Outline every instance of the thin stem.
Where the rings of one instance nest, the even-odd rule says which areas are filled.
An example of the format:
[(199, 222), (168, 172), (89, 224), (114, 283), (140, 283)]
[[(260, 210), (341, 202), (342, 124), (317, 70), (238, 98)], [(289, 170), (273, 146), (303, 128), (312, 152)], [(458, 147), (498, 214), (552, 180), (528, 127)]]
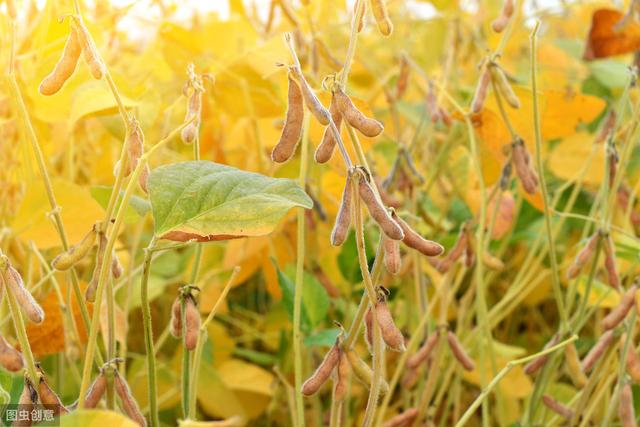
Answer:
[(565, 308), (559, 277), (559, 273), (557, 257), (551, 220), (551, 216), (549, 204), (549, 198), (543, 166), (542, 155), (542, 140), (539, 105), (537, 91), (536, 66), (536, 40), (540, 22), (537, 20), (535, 26), (530, 36), (531, 54), (531, 74), (533, 105), (533, 114), (535, 135), (536, 155), (536, 160), (544, 208), (545, 225), (549, 249), (549, 253), (552, 272), (552, 280), (553, 290), (561, 320), (563, 324), (567, 324), (567, 315)]
[(160, 425), (158, 417), (157, 398), (156, 372), (151, 313), (148, 298), (148, 280), (150, 275), (153, 256), (152, 250), (155, 246), (156, 241), (153, 237), (144, 252), (145, 256), (143, 263), (143, 274), (141, 280), (141, 304), (143, 319), (145, 345), (147, 357), (147, 372), (150, 425), (155, 427)]
[(184, 419), (188, 417), (188, 410), (190, 399), (190, 382), (191, 372), (190, 361), (191, 353), (186, 346), (187, 325), (186, 312), (186, 296), (180, 295), (182, 334), (182, 364), (181, 387), (182, 391), (181, 396), (181, 404)]

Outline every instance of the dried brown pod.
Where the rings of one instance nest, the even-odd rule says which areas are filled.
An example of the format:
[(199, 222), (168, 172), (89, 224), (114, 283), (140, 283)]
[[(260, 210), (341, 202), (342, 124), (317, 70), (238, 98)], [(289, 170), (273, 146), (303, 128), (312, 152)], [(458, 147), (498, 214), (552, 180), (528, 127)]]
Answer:
[(85, 291), (85, 299), (90, 302), (95, 302), (95, 295), (97, 288), (100, 272), (102, 265), (107, 244), (107, 238), (103, 232), (98, 232), (98, 248), (96, 254), (96, 260), (94, 269), (92, 277)]
[(344, 93), (342, 89), (338, 88), (333, 92), (333, 96), (340, 112), (345, 120), (353, 127), (366, 136), (371, 137), (378, 136), (384, 130), (384, 126), (378, 121), (374, 119), (366, 117), (353, 103), (349, 97)]
[(610, 109), (606, 117), (603, 122), (603, 124), (595, 140), (595, 143), (602, 143), (606, 141), (614, 130), (616, 119), (616, 113), (614, 109)]
[(57, 394), (52, 390), (46, 381), (43, 375), (40, 379), (39, 388), (39, 396), (42, 404), (47, 405), (49, 409), (53, 410), (54, 417), (63, 414), (70, 412), (64, 405)]
[(397, 427), (410, 426), (414, 420), (415, 420), (419, 413), (418, 409), (414, 408), (409, 408), (403, 412), (396, 415), (391, 418), (381, 425), (384, 427)]
[(202, 103), (203, 91), (200, 84), (197, 86), (193, 86), (187, 102), (187, 109), (184, 122), (190, 122), (181, 131), (181, 138), (184, 143), (191, 144), (198, 136), (201, 121)]
[(607, 271), (607, 276), (609, 285), (615, 288), (618, 288), (620, 284), (619, 276), (617, 272), (615, 261), (615, 251), (614, 247), (613, 242), (610, 236), (605, 236), (607, 237), (603, 237), (604, 263), (605, 270)]
[(576, 256), (572, 264), (567, 271), (567, 277), (570, 279), (577, 277), (584, 266), (592, 257), (595, 253), (598, 243), (601, 237), (600, 233), (596, 232), (590, 237), (585, 246)]
[(575, 386), (578, 387), (583, 387), (587, 381), (587, 377), (581, 369), (580, 359), (579, 359), (576, 347), (573, 343), (569, 343), (565, 348), (565, 359), (566, 363), (567, 371)]
[(331, 235), (331, 244), (334, 246), (341, 246), (344, 242), (348, 234), (351, 222), (351, 207), (352, 205), (353, 191), (351, 183), (351, 176), (348, 174), (343, 191), (341, 203), (339, 209)]
[[(545, 365), (548, 360), (549, 356), (548, 354), (544, 354), (534, 359), (530, 362), (524, 367), (524, 372), (529, 375), (533, 375), (541, 368)], [(559, 336), (556, 334), (546, 343), (543, 349), (549, 348), (559, 343)]]
[(444, 251), (444, 247), (436, 242), (424, 238), (416, 232), (401, 218), (394, 212), (392, 212), (392, 217), (402, 230), (404, 235), (403, 243), (409, 247), (419, 251), (424, 255), (431, 257), (441, 255)]
[(514, 91), (503, 70), (500, 66), (496, 65), (491, 66), (492, 77), (497, 89), (507, 102), (512, 108), (517, 109), (520, 107), (520, 101)]
[(485, 66), (481, 73), (471, 105), (471, 113), (477, 114), (481, 112), (484, 106), (487, 96), (491, 80), (491, 74), (488, 66)]
[(123, 409), (126, 414), (130, 418), (140, 426), (144, 427), (147, 425), (144, 417), (125, 379), (115, 369), (114, 374), (114, 378), (115, 390), (121, 401)]
[(545, 406), (546, 406), (551, 410), (557, 414), (568, 420), (572, 418), (574, 414), (573, 410), (562, 404), (550, 396), (548, 395), (543, 395), (542, 400)]
[(385, 186), (383, 181), (377, 176), (375, 176), (374, 181), (378, 190), (381, 199), (384, 205), (389, 207), (398, 208), (402, 205), (402, 201), (395, 197), (389, 192)]
[(349, 382), (349, 378), (351, 370), (350, 364), (344, 351), (340, 350), (340, 356), (339, 361), (337, 367), (334, 371), (334, 391), (333, 396), (338, 402), (343, 400), (346, 396), (348, 389)]
[(538, 183), (538, 177), (536, 172), (532, 166), (530, 160), (530, 155), (522, 139), (518, 139), (512, 143), (512, 161), (517, 174), (524, 189), (530, 194), (536, 194)]
[(482, 260), (483, 264), (489, 268), (489, 269), (497, 271), (502, 271), (505, 267), (504, 263), (498, 258), (487, 252), (486, 251), (482, 253)]
[(99, 374), (90, 386), (86, 394), (84, 406), (85, 408), (89, 409), (97, 407), (98, 403), (99, 403), (106, 390), (107, 382), (105, 374), (103, 369), (101, 369)]
[(503, 7), (500, 14), (491, 24), (492, 29), (497, 33), (501, 33), (505, 29), (508, 24), (511, 17), (515, 9), (514, 0), (504, 0)]
[(389, 349), (401, 352), (405, 350), (404, 337), (398, 327), (396, 326), (388, 306), (385, 300), (383, 298), (377, 302), (375, 307), (376, 313), (376, 321), (379, 326), (383, 340)]
[(607, 330), (612, 329), (619, 325), (624, 319), (633, 306), (635, 305), (636, 299), (637, 286), (634, 283), (622, 296), (620, 302), (602, 321), (603, 328)]
[[(335, 149), (337, 142), (330, 127), (326, 127), (324, 131), (323, 137), (321, 142), (317, 148), (314, 156), (317, 163), (325, 163), (330, 160)], [(339, 133), (340, 132), (342, 121), (342, 116), (339, 110), (334, 96), (332, 97), (329, 108), (332, 119)]]
[(322, 104), (311, 87), (309, 85), (302, 73), (297, 67), (292, 67), (291, 71), (292, 71), (295, 78), (300, 87), (304, 102), (307, 108), (321, 125), (326, 126), (330, 124), (331, 116), (329, 112)]
[(366, 0), (357, 0), (357, 1), (354, 6), (354, 15), (353, 19), (356, 19), (357, 17), (356, 13), (358, 9), (358, 7), (362, 7), (362, 11), (360, 17), (360, 18), (357, 23), (357, 32), (361, 32), (364, 27), (365, 22), (366, 10)]
[(71, 77), (74, 72), (82, 50), (76, 29), (72, 26), (61, 57), (55, 66), (53, 71), (43, 79), (39, 87), (39, 92), (43, 95), (49, 96), (58, 92), (67, 80)]
[(143, 191), (144, 193), (148, 194), (148, 180), (150, 173), (150, 169), (148, 163), (145, 163), (143, 168), (139, 176), (138, 182), (140, 187)]
[(581, 368), (584, 373), (588, 372), (602, 356), (606, 350), (613, 342), (615, 337), (613, 332), (614, 331), (610, 330), (603, 333), (600, 337), (596, 343), (582, 361)]
[(371, 4), (372, 12), (376, 21), (379, 30), (382, 35), (387, 36), (391, 34), (393, 30), (393, 26), (392, 22), (389, 17), (387, 8), (386, 4), (386, 0), (371, 0)]
[(402, 98), (406, 91), (408, 85), (410, 74), (410, 68), (408, 59), (406, 55), (402, 54), (400, 58), (400, 69), (396, 85), (395, 99), (397, 100)]
[(622, 387), (620, 394), (620, 398), (619, 402), (618, 413), (622, 426), (623, 427), (637, 427), (633, 398), (633, 394), (631, 386), (629, 383), (625, 383)]
[(173, 337), (178, 338), (182, 337), (182, 317), (181, 296), (177, 296), (172, 305), (170, 325), (170, 332)]
[(11, 292), (15, 298), (22, 311), (31, 322), (38, 324), (43, 322), (45, 315), (44, 311), (40, 305), (35, 300), (30, 292), (24, 285), (22, 277), (17, 270), (10, 265), (7, 264), (6, 270), (2, 273), (7, 292)]
[[(640, 382), (640, 356), (639, 358), (632, 344), (628, 348), (627, 355), (625, 363), (626, 369), (627, 374), (631, 377), (634, 382)], [(624, 334), (621, 338), (621, 346), (624, 347)]]
[(311, 377), (308, 378), (302, 386), (302, 390), (301, 391), (304, 396), (310, 396), (316, 393), (331, 375), (334, 369), (339, 363), (341, 356), (341, 350), (338, 341), (336, 342), (327, 353), (321, 363)]
[(0, 366), (8, 371), (13, 372), (17, 372), (21, 370), (24, 366), (23, 358), (21, 353), (8, 343), (4, 337), (0, 335)]
[(405, 237), (402, 229), (398, 223), (393, 219), (391, 215), (376, 195), (370, 183), (365, 177), (361, 177), (358, 182), (359, 196), (366, 206), (371, 216), (377, 223), (385, 234), (390, 238), (394, 240), (401, 240)]
[[(368, 387), (370, 388), (373, 377), (373, 371), (366, 362), (357, 355), (354, 350), (344, 350), (344, 351), (349, 362), (352, 370), (358, 380)], [(389, 392), (389, 385), (386, 380), (383, 379), (380, 385), (380, 393), (384, 395)]]
[(116, 279), (120, 278), (123, 272), (123, 268), (118, 256), (117, 255), (115, 249), (112, 253), (111, 269), (112, 275), (115, 279)]
[(390, 239), (384, 235), (383, 240), (384, 256), (384, 260), (385, 266), (388, 272), (394, 275), (398, 274), (400, 270), (401, 266), (401, 258), (399, 244), (397, 240)]
[(468, 240), (467, 226), (465, 223), (460, 229), (456, 242), (451, 250), (448, 254), (447, 257), (436, 264), (438, 271), (442, 273), (447, 272), (456, 261), (462, 257), (466, 252), (466, 248), (469, 243)]
[(436, 345), (438, 341), (440, 334), (438, 330), (435, 330), (427, 339), (417, 352), (412, 356), (408, 358), (406, 364), (408, 368), (414, 369), (423, 363), (428, 359)]
[(144, 150), (144, 135), (137, 119), (131, 118), (127, 131), (127, 135), (125, 140), (125, 144), (128, 154), (128, 166), (126, 176), (129, 176), (134, 170), (138, 164), (139, 160), (143, 154)]
[(79, 243), (71, 247), (66, 251), (57, 256), (52, 262), (52, 266), (56, 269), (62, 271), (67, 270), (85, 257), (94, 245), (97, 234), (97, 223), (92, 228), (83, 238)]
[(200, 314), (195, 302), (193, 296), (189, 295), (185, 297), (185, 332), (184, 341), (186, 349), (190, 351), (196, 348), (197, 341), (201, 323)]
[(279, 141), (273, 149), (271, 156), (272, 160), (279, 163), (285, 162), (291, 158), (295, 152), (295, 149), (300, 139), (304, 116), (302, 92), (298, 84), (290, 72), (288, 75), (288, 105), (285, 122)]
[(19, 419), (13, 422), (11, 426), (31, 426), (33, 421), (30, 416), (32, 408), (34, 410), (34, 406), (38, 404), (38, 394), (32, 383), (25, 374), (23, 389), (19, 398), (18, 405), (18, 411), (28, 411), (28, 416), (24, 419)]
[(471, 358), (466, 352), (457, 337), (452, 331), (447, 331), (447, 341), (452, 352), (454, 356), (463, 367), (466, 371), (472, 371), (475, 367), (475, 363)]
[(83, 57), (90, 70), (91, 73), (95, 79), (102, 79), (106, 73), (106, 68), (101, 58), (93, 40), (89, 32), (80, 17), (74, 17), (73, 17), (77, 32), (79, 44), (81, 45)]

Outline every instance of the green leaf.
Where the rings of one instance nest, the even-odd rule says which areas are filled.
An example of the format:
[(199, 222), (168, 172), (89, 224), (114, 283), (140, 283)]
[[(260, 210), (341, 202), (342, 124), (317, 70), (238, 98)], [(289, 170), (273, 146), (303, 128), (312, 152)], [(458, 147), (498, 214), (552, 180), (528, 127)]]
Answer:
[[(302, 302), (301, 315), (301, 321), (306, 330), (312, 329), (325, 319), (329, 306), (329, 298), (327, 292), (314, 276), (304, 271), (303, 282)], [(293, 316), (295, 288), (295, 282), (289, 278), (295, 276), (295, 267), (292, 265), (288, 266), (286, 273), (282, 271), (274, 264), (277, 270), (278, 278), (283, 297), (282, 300), (289, 314), (291, 320)]]
[(331, 329), (323, 330), (316, 333), (312, 335), (305, 337), (303, 341), (304, 345), (308, 347), (317, 346), (332, 346), (340, 332), (340, 329), (336, 328)]
[[(134, 195), (130, 199), (124, 213), (124, 221), (126, 224), (137, 223), (150, 209), (150, 205), (148, 201), (140, 197)], [(108, 186), (93, 186), (90, 191), (92, 197), (105, 209), (106, 209), (114, 187)], [(116, 212), (120, 206), (124, 192), (121, 192), (115, 207)]]
[(155, 225), (155, 232), (158, 237), (181, 241), (196, 239), (200, 241), (221, 240), (245, 236), (259, 236), (269, 234), (285, 214), (293, 207), (311, 208), (313, 204), (308, 195), (292, 180), (267, 177), (259, 174), (247, 172), (228, 166), (207, 161), (190, 161), (163, 166), (153, 170), (149, 178), (149, 192)]
[(590, 70), (596, 79), (604, 86), (610, 89), (623, 88), (627, 83), (629, 79), (629, 72), (628, 65), (624, 63), (612, 60), (603, 60), (599, 61), (590, 62), (589, 65)]

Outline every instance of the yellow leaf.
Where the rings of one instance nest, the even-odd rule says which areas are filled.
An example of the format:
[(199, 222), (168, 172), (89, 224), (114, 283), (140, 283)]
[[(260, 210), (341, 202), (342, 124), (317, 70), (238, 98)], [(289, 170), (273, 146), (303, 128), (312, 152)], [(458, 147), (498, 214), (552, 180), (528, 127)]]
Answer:
[(60, 417), (60, 423), (61, 427), (102, 427), (106, 426), (113, 427), (137, 427), (137, 424), (122, 414), (112, 411), (97, 409), (92, 409), (90, 410), (76, 410)]
[[(102, 208), (91, 196), (87, 189), (76, 184), (62, 179), (53, 179), (53, 190), (56, 196), (70, 244), (80, 241), (84, 235), (88, 232), (96, 221), (104, 218), (104, 212)], [(44, 187), (39, 184), (28, 187), (25, 197), (22, 201), (11, 227), (19, 238), (25, 241), (33, 240), (40, 250), (60, 246), (60, 240), (57, 232), (52, 222), (48, 217), (50, 207)]]
[[(521, 365), (517, 365), (509, 371), (509, 372), (498, 384), (502, 394), (508, 395), (517, 399), (524, 399), (531, 393), (533, 386), (530, 378), (525, 374)], [(480, 385), (480, 369), (484, 369), (485, 373), (490, 373), (492, 369), (492, 362), (486, 359), (484, 367), (481, 367), (479, 363), (476, 364), (476, 368), (472, 371), (463, 373), (464, 379), (476, 385)], [(502, 369), (506, 364), (508, 360), (504, 358), (498, 357), (496, 361), (496, 366), (498, 370)]]
[[(70, 123), (74, 123), (86, 116), (98, 114), (113, 114), (117, 113), (117, 104), (113, 95), (104, 82), (96, 81), (90, 81), (78, 87), (74, 92), (71, 101), (71, 107), (69, 119)], [(136, 107), (137, 103), (121, 94), (122, 101), (126, 108)]]
[(582, 176), (584, 184), (592, 186), (599, 186), (602, 182), (605, 171), (605, 147), (601, 144), (597, 145), (593, 143), (593, 137), (587, 133), (579, 132), (563, 140), (554, 148), (549, 157), (548, 166), (551, 171), (558, 177), (567, 181), (576, 180)]

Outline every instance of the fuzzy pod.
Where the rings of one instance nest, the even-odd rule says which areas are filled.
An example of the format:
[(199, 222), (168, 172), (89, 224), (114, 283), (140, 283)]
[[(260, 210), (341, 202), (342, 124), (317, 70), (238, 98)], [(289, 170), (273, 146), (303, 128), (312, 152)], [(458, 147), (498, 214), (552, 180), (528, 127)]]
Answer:
[(602, 321), (603, 328), (607, 330), (614, 328), (622, 322), (635, 303), (636, 299), (637, 286), (634, 284), (622, 295), (620, 302)]
[(111, 270), (113, 278), (117, 279), (120, 278), (123, 273), (123, 267), (119, 259), (115, 250), (112, 253)]
[(92, 277), (85, 291), (85, 299), (90, 302), (94, 302), (101, 269), (107, 244), (107, 239), (104, 233), (100, 232), (98, 239), (98, 248), (96, 254), (96, 260), (94, 269)]
[(373, 346), (373, 314), (370, 306), (365, 314), (364, 321), (364, 335), (365, 341), (370, 351), (372, 350)]
[(530, 194), (536, 194), (538, 183), (538, 177), (530, 162), (530, 157), (526, 147), (522, 140), (519, 140), (513, 144), (512, 155), (512, 160), (516, 173), (526, 192)]
[(472, 113), (477, 114), (481, 112), (484, 106), (487, 96), (490, 84), (491, 78), (489, 67), (485, 67), (482, 72), (479, 79), (471, 105), (471, 109)]
[[(30, 380), (29, 380), (25, 374), (24, 379), (24, 385), (18, 401), (18, 411), (28, 411), (30, 415), (31, 412), (38, 403), (38, 394), (35, 388)], [(27, 419), (22, 420), (18, 419), (11, 424), (13, 426), (32, 426), (32, 421), (31, 416), (27, 416)]]
[(401, 381), (402, 387), (409, 390), (413, 388), (417, 383), (420, 377), (420, 371), (418, 367), (414, 369), (410, 369), (406, 370)]
[(409, 408), (403, 412), (396, 415), (391, 418), (382, 425), (382, 427), (397, 427), (410, 426), (417, 417), (419, 413), (418, 409), (414, 408)]
[[(335, 149), (337, 142), (330, 127), (326, 127), (324, 131), (323, 137), (315, 152), (314, 159), (319, 163), (325, 163), (330, 160)], [(329, 108), (329, 112), (336, 127), (339, 133), (342, 125), (342, 115), (339, 110), (334, 95), (332, 97)]]
[(331, 375), (334, 369), (339, 363), (341, 355), (341, 350), (337, 341), (327, 353), (321, 363), (311, 377), (308, 378), (302, 386), (302, 390), (301, 391), (304, 396), (310, 396), (316, 393), (320, 388), (328, 379)]
[[(358, 356), (354, 350), (345, 350), (344, 352), (351, 367), (351, 369), (357, 379), (363, 384), (368, 387), (370, 387), (373, 379), (373, 371), (367, 363)], [(389, 385), (386, 380), (383, 379), (380, 385), (380, 393), (383, 395), (389, 392)]]
[(187, 111), (185, 117), (185, 122), (192, 121), (181, 130), (181, 138), (184, 143), (191, 144), (198, 136), (200, 126), (202, 106), (202, 90), (194, 87), (188, 99), (187, 106)]
[(424, 343), (422, 347), (412, 356), (407, 360), (406, 364), (408, 368), (415, 369), (429, 358), (438, 341), (440, 334), (437, 330), (430, 335)]
[(620, 398), (619, 402), (618, 413), (622, 426), (623, 427), (637, 427), (633, 398), (633, 394), (631, 386), (629, 383), (625, 383), (622, 387), (620, 394)]
[(394, 351), (402, 352), (405, 351), (404, 337), (400, 329), (396, 326), (386, 301), (382, 300), (383, 301), (378, 301), (375, 307), (376, 313), (376, 320), (381, 332), (382, 337), (388, 348)]
[(602, 334), (596, 343), (582, 361), (581, 366), (582, 371), (586, 373), (586, 372), (590, 371), (595, 364), (602, 356), (610, 345), (613, 343), (615, 337), (613, 330), (609, 330)]
[(357, 32), (359, 33), (363, 30), (365, 23), (365, 18), (367, 10), (366, 9), (366, 0), (359, 0), (355, 3), (354, 8), (354, 15), (353, 19), (357, 18), (356, 12), (359, 5), (361, 4), (362, 10), (362, 12), (360, 18), (357, 23)]
[(56, 64), (53, 71), (43, 79), (39, 87), (40, 94), (47, 96), (53, 95), (59, 91), (67, 80), (71, 77), (74, 72), (82, 50), (76, 29), (72, 26), (63, 50), (62, 56)]
[(351, 210), (353, 194), (353, 189), (351, 183), (351, 177), (348, 175), (346, 180), (344, 189), (343, 190), (342, 199), (331, 235), (331, 244), (334, 246), (340, 246), (343, 244), (347, 237), (351, 222)]
[(436, 242), (425, 239), (411, 228), (407, 223), (394, 212), (393, 211), (392, 217), (402, 230), (404, 235), (403, 243), (409, 247), (419, 251), (424, 255), (431, 257), (441, 255), (444, 251), (444, 247)]
[(178, 338), (182, 337), (182, 315), (181, 298), (179, 295), (174, 301), (172, 305), (170, 325), (170, 332), (173, 337)]
[(410, 69), (409, 62), (406, 55), (402, 54), (400, 61), (400, 70), (396, 84), (396, 91), (395, 96), (396, 100), (401, 99), (406, 92), (408, 85), (410, 74)]
[(122, 405), (124, 411), (127, 415), (130, 418), (140, 426), (145, 427), (147, 424), (145, 419), (125, 379), (116, 370), (114, 373), (114, 383), (116, 392), (120, 398)]
[(548, 395), (543, 395), (542, 400), (545, 406), (555, 413), (568, 420), (572, 419), (575, 412), (568, 407), (562, 404), (550, 396)]
[(0, 366), (6, 370), (12, 372), (17, 372), (24, 368), (24, 363), (23, 358), (21, 353), (8, 343), (4, 337), (0, 335)]
[(71, 247), (66, 251), (58, 255), (52, 262), (52, 267), (61, 271), (68, 270), (87, 255), (93, 246), (94, 246), (97, 234), (97, 225), (94, 225), (91, 230), (87, 233), (79, 243)]
[(492, 270), (497, 271), (502, 271), (505, 267), (504, 263), (498, 258), (487, 252), (483, 252), (482, 255), (482, 261), (485, 266)]
[[(632, 379), (636, 383), (640, 382), (640, 358), (631, 344), (628, 349), (625, 363), (626, 367), (626, 372)], [(621, 338), (621, 346), (624, 347), (624, 334)]]
[(299, 84), (304, 102), (307, 108), (321, 125), (328, 126), (331, 120), (331, 116), (329, 112), (322, 104), (311, 87), (309, 85), (302, 73), (297, 67), (293, 67), (293, 72), (297, 82)]
[(398, 208), (402, 205), (402, 201), (393, 196), (385, 187), (384, 182), (378, 177), (374, 177), (374, 181), (379, 192), (380, 198), (384, 205), (389, 207)]
[(279, 141), (273, 149), (271, 157), (274, 162), (280, 163), (285, 162), (291, 158), (295, 152), (295, 149), (301, 137), (304, 114), (304, 110), (302, 92), (298, 84), (289, 72), (288, 79), (288, 106), (284, 126)]
[(69, 412), (62, 402), (59, 397), (48, 384), (43, 375), (40, 379), (39, 388), (39, 396), (42, 404), (50, 406), (53, 411), (54, 416), (58, 416)]
[(615, 262), (615, 252), (612, 239), (608, 236), (603, 238), (604, 242), (603, 248), (605, 257), (604, 258), (604, 265), (607, 272), (607, 276), (609, 285), (615, 288), (618, 288), (620, 284), (619, 276), (617, 270)]
[(107, 380), (103, 369), (101, 369), (99, 374), (90, 386), (86, 394), (84, 407), (88, 409), (96, 408), (106, 390), (107, 384)]
[(457, 337), (452, 331), (448, 331), (447, 336), (447, 341), (451, 350), (453, 355), (463, 367), (466, 371), (472, 371), (475, 367), (475, 363), (467, 353), (460, 342)]
[(93, 40), (89, 32), (83, 22), (81, 18), (74, 18), (74, 21), (77, 28), (78, 39), (81, 46), (84, 60), (88, 66), (93, 77), (98, 80), (103, 78), (106, 73), (106, 68), (101, 58)]
[(148, 179), (151, 171), (149, 166), (148, 163), (145, 163), (143, 168), (139, 176), (138, 180), (138, 184), (145, 194), (148, 194)]
[[(526, 364), (524, 368), (524, 372), (528, 375), (533, 375), (541, 368), (545, 365), (548, 360), (549, 356), (550, 355), (546, 354), (537, 357), (527, 364)], [(543, 349), (549, 348), (559, 343), (559, 335), (555, 335), (544, 345)]]
[(349, 362), (343, 350), (340, 350), (340, 356), (339, 361), (337, 367), (334, 371), (334, 391), (333, 395), (337, 402), (343, 401), (347, 394), (349, 382), (349, 378), (351, 371), (351, 367)]
[(366, 206), (371, 216), (378, 224), (384, 233), (390, 238), (394, 240), (402, 240), (405, 236), (401, 227), (392, 217), (376, 195), (370, 183), (362, 176), (358, 184), (358, 188), (359, 196)]
[(500, 93), (511, 107), (517, 110), (520, 106), (520, 101), (513, 89), (504, 72), (501, 67), (496, 65), (492, 66), (491, 65), (492, 75), (497, 88)]
[(390, 239), (384, 235), (383, 240), (384, 256), (384, 260), (385, 266), (388, 272), (394, 275), (398, 274), (400, 272), (401, 264), (401, 257), (399, 243), (397, 240)]
[(23, 279), (16, 269), (9, 265), (4, 273), (4, 280), (7, 287), (6, 291), (12, 293), (21, 309), (31, 322), (38, 324), (44, 321), (45, 314), (43, 309), (36, 301), (28, 289), (24, 286)]
[(503, 7), (500, 14), (491, 24), (492, 29), (497, 33), (501, 33), (505, 29), (508, 24), (511, 17), (515, 9), (514, 0), (504, 0)]
[(577, 277), (584, 266), (592, 257), (594, 254), (601, 236), (600, 233), (596, 232), (590, 237), (585, 246), (576, 256), (572, 264), (567, 271), (567, 276), (569, 279), (573, 279)]
[(185, 300), (185, 310), (184, 314), (185, 318), (185, 332), (184, 341), (186, 349), (190, 351), (195, 349), (197, 344), (201, 321), (199, 311), (192, 296), (188, 296)]
[(565, 356), (566, 368), (570, 378), (576, 387), (583, 387), (587, 381), (587, 377), (581, 369), (580, 359), (579, 359), (576, 347), (573, 343), (569, 343), (565, 348)]
[(376, 21), (378, 28), (380, 32), (383, 36), (389, 36), (393, 31), (393, 24), (389, 17), (389, 16), (386, 4), (386, 0), (371, 0), (371, 4), (372, 12)]
[(129, 127), (125, 141), (125, 145), (128, 153), (128, 167), (126, 176), (129, 176), (135, 169), (144, 151), (144, 135), (139, 125), (138, 121), (135, 118), (130, 121)]
[(339, 110), (343, 117), (351, 126), (355, 128), (364, 135), (368, 137), (374, 137), (380, 135), (384, 129), (384, 126), (378, 121), (374, 119), (366, 117), (353, 103), (349, 97), (340, 89), (338, 89), (332, 93)]

